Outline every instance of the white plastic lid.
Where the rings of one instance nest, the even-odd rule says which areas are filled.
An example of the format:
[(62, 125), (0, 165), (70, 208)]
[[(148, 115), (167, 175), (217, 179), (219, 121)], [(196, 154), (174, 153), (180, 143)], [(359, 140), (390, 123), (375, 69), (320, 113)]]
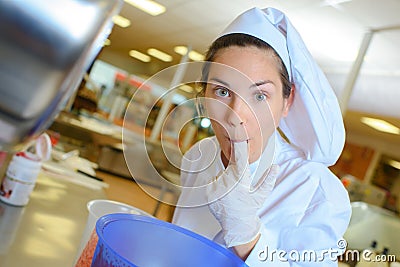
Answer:
[(39, 136), (39, 137), (36, 141), (36, 147), (35, 145), (36, 153), (38, 156), (42, 161), (46, 161), (50, 159), (52, 147), (51, 146), (51, 140), (47, 133), (43, 133), (43, 134)]

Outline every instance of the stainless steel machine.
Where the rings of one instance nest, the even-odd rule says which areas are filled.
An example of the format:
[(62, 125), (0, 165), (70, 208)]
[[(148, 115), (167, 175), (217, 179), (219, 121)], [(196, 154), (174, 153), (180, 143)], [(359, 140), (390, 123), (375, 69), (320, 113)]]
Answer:
[(124, 0), (59, 0), (55, 1), (41, 0), (18, 1), (0, 0), (0, 151), (6, 151), (13, 152), (21, 149), (23, 145), (43, 132), (51, 123), (81, 82), (83, 75), (100, 50), (105, 39), (111, 31), (112, 25), (112, 17), (119, 12)]

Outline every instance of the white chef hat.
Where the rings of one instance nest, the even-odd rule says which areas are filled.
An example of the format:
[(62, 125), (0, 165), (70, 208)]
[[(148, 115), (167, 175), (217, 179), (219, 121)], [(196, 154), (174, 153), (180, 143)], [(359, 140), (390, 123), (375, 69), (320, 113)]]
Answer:
[(233, 33), (244, 33), (258, 38), (269, 44), (281, 58), (289, 74), (290, 79), (296, 88), (294, 101), (288, 116), (282, 119), (279, 126), (291, 143), (303, 151), (307, 159), (325, 164), (329, 166), (334, 164), (340, 155), (344, 146), (345, 132), (340, 108), (335, 94), (325, 76), (307, 49), (302, 39), (285, 14), (274, 8), (261, 9), (253, 8), (240, 15), (221, 33), (219, 37)]

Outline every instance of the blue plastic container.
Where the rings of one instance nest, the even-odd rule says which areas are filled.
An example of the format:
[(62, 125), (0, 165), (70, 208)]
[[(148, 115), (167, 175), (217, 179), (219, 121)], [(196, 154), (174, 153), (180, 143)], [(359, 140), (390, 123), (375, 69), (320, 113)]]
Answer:
[(201, 267), (232, 267), (248, 267), (239, 257), (228, 250), (208, 239), (178, 226), (153, 218), (139, 215), (129, 214), (109, 214), (100, 218), (96, 224), (96, 231), (99, 238), (93, 258), (91, 267), (117, 267), (115, 266), (158, 267)]

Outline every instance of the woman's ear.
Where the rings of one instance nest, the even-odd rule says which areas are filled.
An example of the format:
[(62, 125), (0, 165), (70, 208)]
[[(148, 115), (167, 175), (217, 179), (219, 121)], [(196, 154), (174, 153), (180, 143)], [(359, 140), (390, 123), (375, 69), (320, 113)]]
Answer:
[(284, 99), (284, 104), (282, 116), (285, 117), (286, 117), (293, 103), (295, 95), (295, 85), (293, 84), (292, 83), (291, 90), (289, 97)]

